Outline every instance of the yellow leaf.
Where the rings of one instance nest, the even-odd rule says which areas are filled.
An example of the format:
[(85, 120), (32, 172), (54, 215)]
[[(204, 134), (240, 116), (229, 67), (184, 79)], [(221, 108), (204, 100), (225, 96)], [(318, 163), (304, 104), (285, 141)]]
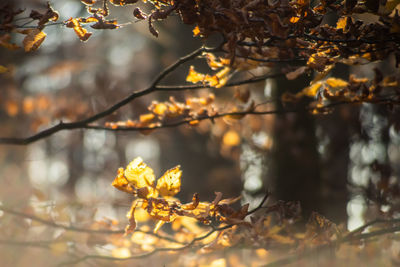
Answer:
[(201, 122), (198, 120), (191, 120), (190, 122), (189, 120), (189, 125), (194, 126), (199, 124)]
[(186, 76), (186, 81), (188, 82), (195, 83), (199, 82), (203, 82), (205, 78), (205, 75), (197, 72), (195, 71), (194, 66), (190, 66), (189, 73), (187, 77)]
[(142, 158), (138, 157), (131, 162), (130, 162), (125, 171), (124, 174), (129, 183), (131, 183), (134, 187), (139, 188), (147, 187), (149, 186), (153, 187), (154, 185), (155, 178), (153, 170), (149, 167), (143, 162)]
[(123, 168), (119, 168), (118, 170), (118, 174), (117, 176), (112, 183), (112, 186), (116, 187), (119, 190), (129, 193), (134, 193), (134, 189), (130, 186), (128, 181), (124, 175), (124, 170)]
[(140, 122), (144, 123), (148, 123), (154, 119), (155, 117), (155, 115), (151, 113), (146, 114), (140, 115), (140, 119), (139, 117)]
[(200, 30), (198, 26), (196, 26), (193, 30), (193, 36), (198, 36), (200, 34)]
[(70, 18), (66, 23), (66, 27), (70, 28), (74, 28), (73, 29), (81, 41), (87, 41), (88, 39), (92, 34), (82, 27), (79, 22), (78, 19)]
[(239, 145), (241, 141), (240, 138), (240, 137), (236, 131), (231, 130), (227, 132), (226, 132), (223, 137), (223, 144), (229, 146), (235, 146)]
[(162, 196), (173, 196), (177, 194), (180, 190), (181, 183), (181, 179), (182, 171), (181, 172), (180, 167), (179, 165), (167, 171), (166, 171), (162, 177), (157, 181), (157, 189)]
[(301, 95), (304, 95), (310, 97), (315, 97), (319, 90), (322, 85), (320, 82), (317, 82), (302, 90)]
[(346, 26), (348, 22), (349, 17), (341, 17), (337, 22), (336, 28), (339, 29), (343, 29), (341, 30), (345, 31)]
[(326, 80), (326, 84), (333, 88), (342, 87), (346, 87), (348, 84), (349, 83), (341, 79), (337, 78), (329, 78)]
[(289, 21), (294, 24), (295, 23), (296, 23), (301, 19), (298, 17), (291, 17)]
[(25, 52), (29, 52), (37, 50), (40, 46), (41, 44), (44, 40), (46, 36), (46, 33), (38, 29), (32, 29), (28, 31), (27, 32), (27, 36), (24, 38), (23, 43)]
[(151, 107), (151, 111), (157, 115), (164, 115), (164, 114), (168, 109), (167, 105), (163, 103), (154, 102)]

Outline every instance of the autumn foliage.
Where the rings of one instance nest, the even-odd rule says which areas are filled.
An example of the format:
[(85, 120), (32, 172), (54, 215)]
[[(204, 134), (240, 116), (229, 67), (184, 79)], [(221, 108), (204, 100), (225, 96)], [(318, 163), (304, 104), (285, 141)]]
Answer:
[[(0, 48), (6, 52), (36, 54), (47, 40), (49, 27), (66, 27), (84, 46), (97, 42), (95, 32), (118, 31), (137, 23), (145, 24), (149, 38), (163, 38), (163, 23), (175, 19), (190, 28), (200, 47), (167, 66), (145, 87), (140, 90), (129, 88), (129, 93), (110, 104), (106, 96), (99, 107), (73, 93), (57, 94), (25, 94), (7, 89), (0, 92), (0, 114), (8, 121), (17, 121), (23, 115), (30, 117), (23, 123), (16, 123), (27, 136), (15, 135), (11, 130), (0, 134), (0, 145), (27, 145), (65, 131), (80, 129), (95, 131), (157, 133), (159, 129), (173, 128), (185, 125), (192, 131), (201, 134), (208, 133), (221, 158), (245, 162), (245, 149), (253, 149), (256, 155), (273, 153), (272, 127), (283, 128), (274, 116), (293, 114), (315, 118), (334, 115), (340, 107), (356, 107), (362, 119), (368, 106), (379, 109), (369, 124), (361, 121), (357, 126), (362, 140), (367, 134), (379, 144), (357, 152), (355, 148), (346, 150), (355, 167), (349, 173), (358, 171), (362, 181), (349, 183), (348, 188), (363, 198), (368, 213), (362, 225), (354, 229), (347, 229), (345, 220), (338, 222), (319, 212), (304, 213), (301, 201), (274, 199), (274, 190), (259, 190), (257, 199), (251, 203), (239, 196), (227, 196), (208, 187), (212, 197), (190, 192), (191, 200), (185, 201), (179, 197), (183, 186), (182, 179), (190, 180), (178, 165), (169, 169), (156, 179), (156, 172), (141, 157), (129, 158), (125, 169), (113, 166), (116, 176), (112, 184), (119, 198), (125, 193), (132, 205), (123, 208), (127, 220), (93, 219), (94, 215), (69, 212), (72, 205), (52, 204), (48, 209), (45, 204), (52, 201), (33, 188), (28, 203), (14, 207), (14, 203), (0, 197), (0, 246), (40, 247), (52, 252), (59, 265), (116, 263), (139, 259), (145, 264), (180, 266), (281, 266), (293, 263), (297, 266), (308, 266), (316, 256), (320, 266), (348, 265), (393, 266), (399, 264), (398, 240), (400, 204), (398, 164), (391, 164), (389, 155), (398, 160), (400, 81), (400, 0), (323, 0), (319, 1), (301, 0), (149, 0), (80, 0), (86, 15), (60, 14), (50, 2), (43, 4), (41, 9), (22, 9), (11, 3), (0, 3)], [(0, 78), (12, 85), (18, 63), (10, 64), (0, 59)], [(85, 64), (67, 62), (63, 65), (46, 71), (50, 74), (64, 71), (84, 73)], [(130, 18), (114, 18), (112, 10), (129, 10)], [(341, 119), (351, 121), (353, 109), (340, 109)], [(323, 156), (326, 143), (322, 136), (315, 148)], [(272, 80), (280, 82), (274, 93), (266, 93)], [(303, 137), (304, 133), (292, 131), (284, 134)], [(388, 152), (386, 156), (379, 156), (385, 144)], [(295, 115), (288, 119), (289, 124), (300, 119)], [(380, 117), (386, 126), (376, 128)], [(257, 89), (265, 81), (264, 93)], [(242, 173), (252, 168), (240, 166)], [(45, 231), (36, 230), (37, 225), (45, 227)], [(319, 135), (321, 126), (311, 134)], [(295, 89), (296, 82), (306, 85)], [(118, 71), (116, 66), (104, 72)], [(134, 112), (123, 113), (131, 106)], [(341, 168), (328, 163), (328, 168)], [(214, 175), (219, 178), (226, 172)], [(305, 192), (317, 195), (321, 192)], [(305, 153), (302, 158), (312, 157)], [(293, 153), (302, 154), (293, 148)]]

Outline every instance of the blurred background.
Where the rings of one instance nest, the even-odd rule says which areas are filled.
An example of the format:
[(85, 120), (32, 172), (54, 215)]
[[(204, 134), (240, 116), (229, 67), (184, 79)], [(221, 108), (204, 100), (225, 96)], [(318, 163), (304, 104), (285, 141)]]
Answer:
[[(153, 169), (158, 177), (170, 168), (180, 164), (183, 171), (181, 192), (177, 196), (183, 202), (190, 201), (192, 194), (198, 192), (201, 200), (213, 200), (215, 191), (223, 192), (224, 197), (243, 196), (242, 201), (256, 205), (268, 188), (272, 193), (271, 200), (299, 200), (302, 205), (305, 219), (314, 209), (334, 222), (345, 224), (350, 229), (356, 228), (369, 218), (388, 211), (399, 204), (394, 201), (387, 204), (386, 199), (395, 200), (400, 168), (400, 150), (399, 117), (396, 108), (390, 110), (385, 106), (364, 105), (342, 105), (327, 115), (311, 115), (307, 113), (245, 117), (240, 123), (218, 119), (215, 123), (203, 122), (196, 127), (186, 126), (158, 130), (146, 135), (135, 132), (107, 132), (99, 130), (83, 130), (63, 131), (26, 146), (0, 145), (0, 202), (19, 211), (33, 206), (38, 214), (54, 210), (54, 214), (66, 214), (71, 224), (88, 222), (108, 218), (126, 224), (126, 214), (132, 198), (110, 186), (120, 167), (124, 167), (138, 155)], [(202, 45), (205, 41), (193, 37), (193, 28), (182, 24), (176, 15), (154, 25), (160, 32), (158, 39), (150, 35), (147, 22), (134, 22), (133, 9), (110, 6), (111, 16), (124, 26), (116, 30), (93, 30), (93, 36), (85, 43), (78, 39), (72, 29), (61, 26), (46, 26), (47, 37), (39, 49), (27, 54), (22, 49), (14, 51), (0, 48), (0, 65), (6, 66), (11, 71), (0, 75), (0, 137), (26, 137), (61, 121), (74, 121), (102, 111), (134, 91), (146, 88), (161, 70), (173, 62)], [(146, 111), (152, 100), (165, 101), (172, 95), (180, 102), (189, 96), (204, 96), (213, 91), (219, 104), (228, 106), (236, 101), (233, 97), (235, 91), (249, 90), (255, 102), (271, 101), (270, 107), (275, 108), (281, 105), (277, 100), (284, 90), (296, 92), (307, 86), (308, 79), (289, 82), (283, 79), (270, 79), (264, 82), (240, 87), (166, 93), (156, 92), (137, 99), (101, 122), (134, 119)], [(333, 76), (347, 79), (350, 72), (363, 77), (373, 77), (373, 67), (392, 73), (392, 58), (385, 62), (356, 67), (337, 66), (333, 71)], [(60, 13), (60, 21), (87, 15), (84, 4), (77, 0), (58, 0), (51, 3), (53, 8)], [(194, 64), (199, 71), (209, 72), (204, 60), (197, 60), (181, 67), (165, 80), (164, 84), (184, 84), (190, 64)], [(45, 10), (46, 2), (31, 0), (27, 1), (9, 1), (12, 5), (28, 10), (19, 17), (27, 17), (30, 9)], [(9, 221), (0, 210), (0, 233), (9, 236)], [(18, 34), (12, 34), (13, 42), (20, 44), (23, 36)], [(206, 43), (214, 46), (220, 39), (216, 36)], [(150, 6), (138, 4), (145, 12)], [(21, 19), (18, 23), (23, 24), (29, 20)]]

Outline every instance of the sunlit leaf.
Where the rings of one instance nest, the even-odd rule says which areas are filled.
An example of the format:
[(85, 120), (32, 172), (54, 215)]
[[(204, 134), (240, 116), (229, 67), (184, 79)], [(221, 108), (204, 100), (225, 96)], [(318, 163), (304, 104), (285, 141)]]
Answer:
[(140, 157), (136, 157), (132, 162), (131, 161), (125, 170), (124, 174), (127, 180), (136, 188), (141, 188), (150, 186), (154, 186), (155, 177), (152, 169), (146, 165)]
[(190, 66), (189, 73), (186, 78), (186, 81), (189, 82), (194, 83), (203, 82), (205, 78), (205, 75), (197, 72), (195, 71), (194, 66)]
[(315, 97), (319, 91), (323, 83), (317, 82), (302, 90), (301, 94), (309, 97)]
[(148, 123), (152, 121), (155, 117), (155, 115), (151, 113), (147, 113), (149, 114), (144, 114), (140, 115), (140, 119), (139, 117), (140, 122), (144, 123)]
[(118, 174), (117, 176), (112, 183), (112, 187), (113, 186), (120, 190), (128, 193), (132, 193), (135, 192), (134, 188), (133, 188), (130, 186), (128, 181), (124, 175), (124, 170), (123, 168), (119, 168), (118, 170)]
[(73, 28), (73, 29), (81, 41), (87, 41), (92, 34), (82, 27), (78, 20), (78, 19), (71, 18), (66, 22), (65, 26), (69, 28)]
[(158, 179), (156, 188), (162, 196), (173, 196), (177, 194), (180, 190), (181, 183), (181, 179), (182, 171), (180, 170), (180, 166), (177, 166), (167, 171), (166, 171), (162, 177)]
[(341, 87), (345, 87), (348, 86), (348, 82), (345, 81), (341, 79), (337, 78), (329, 78), (326, 80), (326, 84), (333, 88)]
[(196, 26), (193, 30), (193, 36), (198, 36), (200, 33), (201, 32), (198, 26)]
[(38, 29), (29, 29), (22, 32), (25, 34), (27, 34), (23, 41), (23, 44), (25, 52), (31, 52), (37, 50), (40, 46), (44, 40), (46, 36), (46, 33)]

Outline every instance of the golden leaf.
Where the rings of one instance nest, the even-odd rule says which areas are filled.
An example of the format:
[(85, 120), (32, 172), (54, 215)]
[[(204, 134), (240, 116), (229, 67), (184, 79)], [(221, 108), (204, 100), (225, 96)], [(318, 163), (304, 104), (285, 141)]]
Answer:
[(346, 27), (347, 26), (349, 17), (342, 17), (337, 21), (336, 28), (338, 29), (342, 29), (344, 32)]
[(130, 162), (125, 171), (124, 174), (129, 183), (131, 183), (135, 188), (139, 188), (148, 187), (148, 186), (153, 187), (154, 185), (155, 178), (153, 170), (149, 167), (143, 162), (142, 158), (138, 157), (131, 162)]
[(310, 97), (315, 97), (319, 91), (322, 85), (320, 82), (317, 82), (304, 89), (300, 92), (300, 95), (304, 95)]
[(291, 17), (289, 21), (294, 24), (295, 23), (296, 23), (301, 19), (298, 17)]
[(164, 114), (168, 109), (167, 105), (163, 103), (153, 102), (150, 108), (150, 109), (154, 114), (159, 115), (164, 115)]
[(198, 36), (200, 34), (200, 30), (198, 26), (196, 26), (193, 30), (193, 36)]
[(73, 29), (81, 41), (87, 41), (88, 39), (92, 34), (82, 27), (79, 22), (78, 19), (70, 18), (66, 23), (66, 27), (70, 28), (74, 28)]
[(195, 71), (194, 66), (190, 66), (189, 72), (187, 78), (186, 76), (186, 81), (188, 82), (195, 83), (199, 82), (203, 82), (205, 78), (205, 75), (197, 72)]
[(201, 122), (198, 120), (191, 120), (190, 122), (189, 120), (189, 125), (194, 126), (199, 124)]
[(141, 123), (148, 123), (154, 119), (155, 117), (155, 115), (151, 113), (146, 114), (140, 115), (140, 118), (139, 119)]
[(181, 172), (180, 167), (179, 165), (167, 171), (166, 171), (162, 177), (157, 181), (157, 186), (156, 188), (162, 196), (173, 196), (180, 192), (181, 180), (182, 170)]
[(134, 189), (130, 186), (128, 181), (124, 175), (124, 170), (123, 168), (119, 168), (118, 170), (118, 174), (117, 176), (112, 183), (112, 186), (116, 187), (119, 190), (129, 193), (134, 193)]
[(345, 87), (348, 86), (348, 82), (345, 81), (341, 79), (337, 78), (329, 78), (326, 80), (326, 84), (333, 88), (341, 87)]
[(31, 52), (37, 50), (40, 46), (44, 40), (46, 36), (46, 33), (38, 29), (30, 29), (26, 31), (27, 36), (24, 38), (23, 43), (25, 52)]

